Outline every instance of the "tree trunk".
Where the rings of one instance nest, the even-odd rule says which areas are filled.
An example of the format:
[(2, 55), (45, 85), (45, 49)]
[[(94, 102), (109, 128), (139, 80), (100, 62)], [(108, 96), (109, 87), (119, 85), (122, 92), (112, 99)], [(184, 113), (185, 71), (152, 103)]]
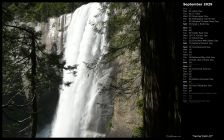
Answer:
[(31, 85), (31, 93), (33, 97), (32, 110), (33, 111), (32, 114), (32, 129), (31, 136), (33, 139), (36, 135), (37, 127), (37, 101), (36, 86), (35, 78), (36, 76), (36, 53), (35, 38), (34, 34), (32, 34), (32, 39), (31, 48), (32, 46), (31, 55), (31, 63), (32, 67), (31, 70), (32, 68)]
[(177, 73), (175, 73), (176, 66), (174, 62), (175, 58), (175, 54), (173, 54), (173, 49), (175, 48), (174, 41), (174, 23), (173, 21), (174, 15), (172, 11), (173, 7), (170, 7), (167, 3), (151, 2), (142, 3), (140, 26), (141, 48), (141, 57), (142, 71), (143, 75), (142, 78), (142, 82), (144, 101), (144, 119), (145, 137), (164, 137), (170, 133), (175, 134), (178, 128), (175, 127), (176, 121), (174, 118), (176, 111), (174, 108), (175, 104), (175, 100), (176, 94), (175, 89), (176, 77)]

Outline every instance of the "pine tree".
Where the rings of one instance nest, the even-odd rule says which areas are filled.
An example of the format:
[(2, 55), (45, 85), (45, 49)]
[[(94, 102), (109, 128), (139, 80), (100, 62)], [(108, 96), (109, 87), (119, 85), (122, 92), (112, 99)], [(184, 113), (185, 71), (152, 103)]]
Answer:
[[(26, 137), (31, 135), (31, 137), (35, 137), (37, 131), (38, 123), (38, 114), (40, 110), (38, 103), (39, 101), (39, 97), (42, 96), (40, 93), (47, 92), (45, 90), (55, 84), (59, 85), (61, 81), (61, 72), (64, 65), (60, 61), (62, 55), (52, 54), (47, 54), (43, 52), (44, 46), (40, 41), (41, 33), (37, 32), (32, 28), (18, 20), (19, 14), (18, 15), (12, 12), (11, 5), (5, 3), (3, 6), (2, 30), (3, 32), (2, 36), (3, 42), (2, 46), (3, 50), (3, 117), (3, 136), (10, 137), (21, 136)], [(23, 8), (20, 13), (26, 13)], [(51, 71), (45, 70), (50, 69)]]

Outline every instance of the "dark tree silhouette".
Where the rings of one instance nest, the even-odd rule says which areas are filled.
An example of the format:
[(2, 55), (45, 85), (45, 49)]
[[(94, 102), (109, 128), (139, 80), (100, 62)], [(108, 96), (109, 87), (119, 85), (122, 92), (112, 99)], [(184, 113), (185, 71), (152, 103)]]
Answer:
[(142, 79), (142, 83), (144, 99), (144, 123), (145, 137), (164, 137), (169, 134), (176, 135), (181, 134), (179, 133), (180, 127), (180, 118), (178, 104), (178, 96), (179, 88), (177, 82), (179, 74), (177, 71), (175, 48), (175, 41), (174, 34), (175, 36), (174, 19), (174, 5), (173, 1), (168, 3), (162, 2), (150, 2), (142, 3), (141, 10), (140, 30), (141, 42), (141, 54), (142, 72), (143, 74)]

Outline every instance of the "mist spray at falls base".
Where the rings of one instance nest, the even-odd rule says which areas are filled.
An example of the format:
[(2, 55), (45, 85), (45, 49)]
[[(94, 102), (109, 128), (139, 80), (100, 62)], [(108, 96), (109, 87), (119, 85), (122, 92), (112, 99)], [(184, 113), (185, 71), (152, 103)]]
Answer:
[[(110, 84), (110, 76), (113, 69), (107, 64), (100, 63), (103, 61), (103, 56), (107, 53), (106, 32), (105, 23), (108, 17), (105, 11), (103, 12), (101, 5), (98, 3), (90, 3), (80, 7), (72, 14), (65, 16), (65, 21), (69, 22), (67, 30), (63, 31), (65, 35), (64, 52), (65, 67), (77, 65), (76, 74), (74, 76), (74, 71), (68, 70), (63, 70), (63, 83), (71, 83), (68, 85), (65, 84), (61, 85), (60, 94), (56, 113), (53, 121), (51, 127), (50, 137), (104, 137), (106, 132), (107, 122), (110, 118), (112, 114), (112, 98), (107, 90), (103, 89)], [(97, 32), (93, 29), (95, 28), (102, 31), (102, 33)], [(66, 23), (62, 25), (66, 27)]]

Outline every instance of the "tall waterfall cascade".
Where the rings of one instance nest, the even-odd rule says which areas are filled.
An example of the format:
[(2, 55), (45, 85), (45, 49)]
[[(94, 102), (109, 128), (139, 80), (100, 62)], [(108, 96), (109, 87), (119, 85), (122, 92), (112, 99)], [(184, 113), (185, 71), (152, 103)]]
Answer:
[(47, 44), (56, 52), (64, 50), (64, 56), (63, 60), (66, 62), (65, 67), (76, 66), (78, 67), (73, 70), (63, 69), (63, 83), (60, 88), (60, 95), (56, 112), (51, 125), (50, 133), (49, 137), (104, 137), (107, 129), (107, 123), (112, 113), (113, 108), (112, 105), (112, 98), (108, 90), (104, 90), (110, 83), (111, 79), (110, 78), (113, 69), (109, 64), (101, 63), (103, 60), (103, 55), (107, 53), (106, 31), (106, 26), (105, 24), (108, 18), (107, 13), (103, 10), (100, 3), (90, 3), (77, 8), (74, 13), (62, 15), (58, 18), (50, 18), (48, 25), (48, 34), (44, 37), (47, 41)]

